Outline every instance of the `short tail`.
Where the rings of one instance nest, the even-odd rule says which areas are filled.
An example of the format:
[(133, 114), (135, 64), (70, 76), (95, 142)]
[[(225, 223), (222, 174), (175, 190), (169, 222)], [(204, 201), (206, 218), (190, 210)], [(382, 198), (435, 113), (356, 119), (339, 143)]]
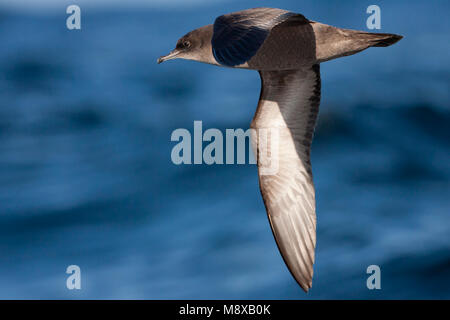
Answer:
[(394, 34), (382, 33), (375, 33), (359, 32), (358, 37), (360, 40), (364, 40), (367, 41), (370, 47), (386, 47), (394, 44), (403, 38), (403, 36), (398, 35)]
[(362, 51), (370, 47), (386, 47), (394, 44), (404, 37), (395, 34), (381, 33), (373, 33), (362, 31), (338, 28), (316, 22), (310, 24), (313, 27), (315, 39), (317, 44), (316, 51), (316, 58), (318, 63), (345, 56), (349, 56)]

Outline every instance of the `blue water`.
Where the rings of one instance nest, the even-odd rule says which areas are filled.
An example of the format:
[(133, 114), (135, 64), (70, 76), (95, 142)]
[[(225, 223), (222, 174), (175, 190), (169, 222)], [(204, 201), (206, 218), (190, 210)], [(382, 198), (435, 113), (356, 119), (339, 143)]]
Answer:
[[(139, 299), (207, 298), (336, 299), (450, 298), (450, 78), (448, 1), (376, 1), (382, 10), (382, 32), (395, 32), (406, 37), (390, 48), (373, 48), (357, 55), (322, 64), (322, 108), (311, 155), (317, 195), (318, 239), (313, 287), (306, 296), (291, 277), (275, 246), (260, 194), (254, 165), (174, 165), (170, 160), (172, 131), (177, 128), (193, 129), (194, 120), (203, 120), (203, 128), (248, 128), (259, 96), (259, 81), (257, 72), (226, 69), (182, 60), (156, 65), (156, 58), (172, 49), (177, 39), (186, 32), (211, 22), (220, 14), (262, 4), (255, 1), (223, 1), (167, 8), (163, 6), (123, 8), (92, 6), (82, 11), (82, 31), (67, 31), (65, 8), (40, 11), (0, 8), (0, 298)], [(342, 27), (365, 30), (367, 1), (268, 1), (263, 4), (303, 13), (310, 19)], [(66, 267), (75, 264), (82, 268), (82, 290), (66, 289)], [(366, 289), (366, 267), (373, 264), (381, 266), (381, 290)]]

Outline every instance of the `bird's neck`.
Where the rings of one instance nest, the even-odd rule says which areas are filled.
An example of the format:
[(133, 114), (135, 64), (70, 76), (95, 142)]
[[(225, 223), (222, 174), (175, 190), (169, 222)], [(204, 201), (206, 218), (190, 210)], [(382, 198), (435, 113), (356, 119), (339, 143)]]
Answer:
[(195, 58), (195, 60), (201, 62), (209, 64), (218, 65), (218, 63), (214, 57), (212, 50), (212, 43), (211, 43), (213, 35), (213, 26), (212, 24), (196, 29), (204, 35), (201, 37), (202, 41), (200, 49), (197, 54)]

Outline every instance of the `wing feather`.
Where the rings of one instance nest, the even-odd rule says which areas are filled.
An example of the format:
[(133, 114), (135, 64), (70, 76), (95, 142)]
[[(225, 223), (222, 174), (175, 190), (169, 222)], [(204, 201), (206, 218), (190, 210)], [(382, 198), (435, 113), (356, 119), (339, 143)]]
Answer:
[[(312, 284), (314, 257), (315, 259), (316, 229), (315, 192), (312, 177), (310, 158), (310, 151), (320, 100), (320, 72), (318, 64), (308, 68), (291, 71), (260, 71), (262, 82), (262, 89), (259, 103), (251, 126), (253, 130), (252, 142), (256, 154), (261, 192), (275, 239), (284, 260), (295, 279), (304, 290), (308, 291)], [(260, 138), (262, 130), (270, 130), (266, 140)]]
[(254, 8), (220, 16), (215, 20), (212, 41), (212, 48), (214, 57), (220, 64), (231, 67), (243, 64), (251, 59), (262, 45), (273, 28), (281, 23), (296, 20), (306, 20), (302, 15), (279, 9), (269, 8)]

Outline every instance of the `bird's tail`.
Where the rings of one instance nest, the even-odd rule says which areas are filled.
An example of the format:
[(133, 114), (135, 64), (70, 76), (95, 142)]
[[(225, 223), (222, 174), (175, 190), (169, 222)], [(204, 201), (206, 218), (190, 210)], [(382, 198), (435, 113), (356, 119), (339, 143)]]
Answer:
[(359, 31), (355, 31), (352, 35), (360, 41), (366, 42), (369, 46), (370, 47), (386, 47), (394, 44), (403, 38), (402, 36), (394, 34), (384, 33), (371, 33)]
[(314, 30), (314, 35), (316, 39), (316, 58), (319, 63), (337, 58), (354, 54), (364, 50), (370, 47), (387, 47), (399, 41), (403, 37), (399, 35), (383, 33), (373, 33), (348, 29), (338, 28), (316, 22), (312, 22), (312, 26)]

